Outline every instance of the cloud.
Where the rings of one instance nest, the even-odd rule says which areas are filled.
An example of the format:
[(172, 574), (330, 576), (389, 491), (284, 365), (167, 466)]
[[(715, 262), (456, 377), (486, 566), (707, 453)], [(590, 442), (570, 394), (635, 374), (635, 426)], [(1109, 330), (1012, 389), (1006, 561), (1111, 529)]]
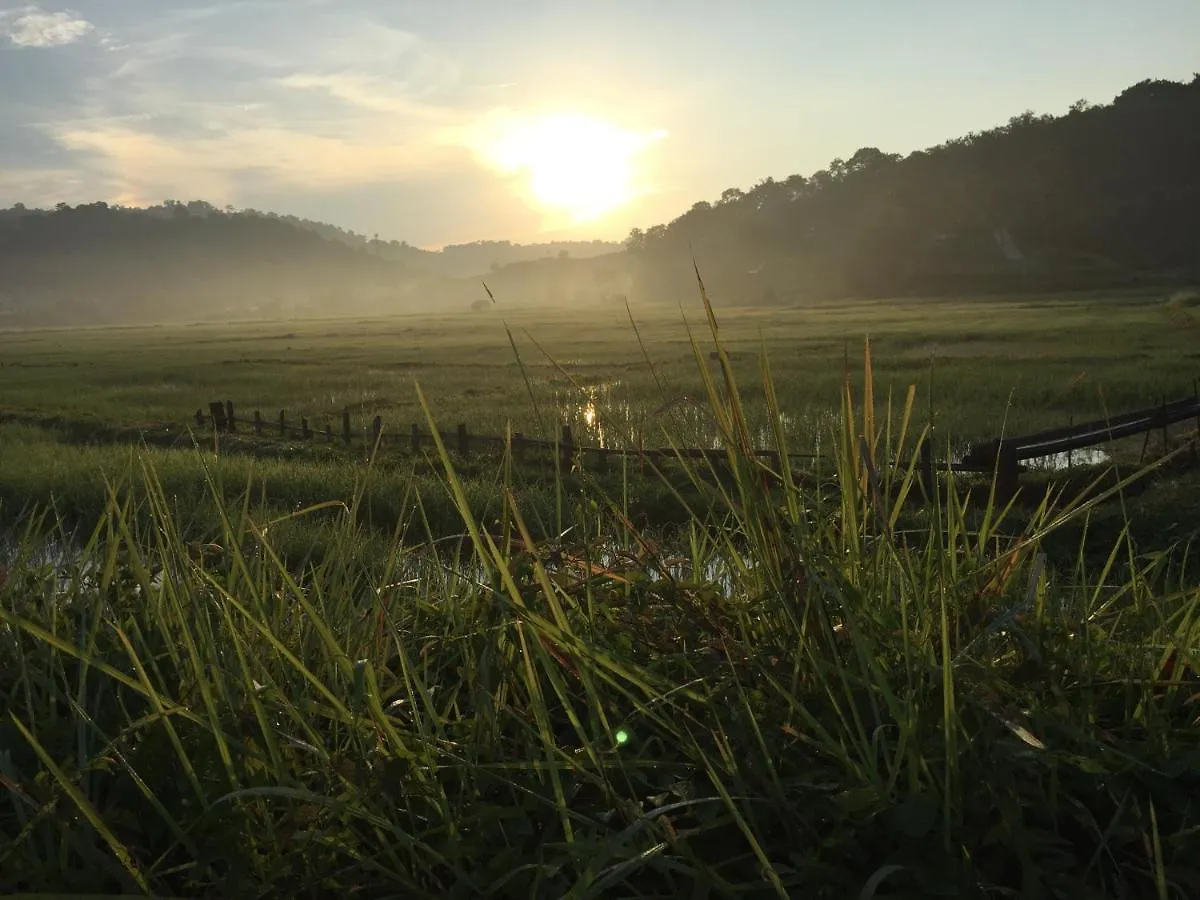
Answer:
[[(483, 160), (471, 139), (500, 99), (498, 85), (512, 85), (505, 67), (465, 80), (459, 66), (471, 66), (453, 37), (444, 43), (418, 32), (419, 19), (372, 0), (112, 0), (70, 0), (81, 12), (45, 11), (48, 0), (0, 14), (0, 127), (11, 137), (0, 146), (0, 205), (17, 200), (32, 204), (104, 200), (129, 204), (198, 197), (217, 204), (278, 206), (285, 209), (348, 210), (348, 225), (363, 221), (411, 240), (463, 239), (476, 229), (498, 235), (502, 219), (527, 232), (536, 232), (541, 213), (509, 176)], [(58, 45), (87, 36), (79, 45), (64, 53), (4, 52), (5, 37), (22, 47)], [(504, 97), (522, 107), (522, 98)]]
[(415, 116), (425, 119), (445, 118), (437, 109), (414, 101), (409, 95), (395, 90), (386, 79), (357, 73), (317, 74), (295, 73), (279, 79), (277, 83), (286, 88), (324, 92), (331, 97), (353, 107), (374, 112)]
[(13, 45), (23, 48), (46, 48), (63, 46), (75, 43), (93, 30), (93, 24), (68, 12), (46, 12), (37, 7), (29, 6), (9, 11), (0, 11), (0, 33), (7, 37)]
[(258, 191), (324, 191), (440, 175), (475, 165), (468, 151), (454, 146), (451, 129), (467, 115), (437, 96), (457, 80), (457, 70), (439, 48), (416, 35), (340, 9), (335, 13), (296, 0), (297, 7), (258, 2), (206, 7), (203, 15), (175, 13), (104, 30), (119, 51), (91, 47), (90, 69), (76, 81), (72, 110), (57, 109), (25, 123), (79, 165), (96, 191), (106, 197), (201, 197), (215, 203), (240, 204), (248, 186)]
[(199, 196), (218, 204), (237, 202), (242, 188), (250, 182), (261, 188), (318, 190), (389, 181), (444, 169), (449, 161), (443, 149), (391, 139), (386, 133), (373, 136), (364, 132), (342, 136), (319, 135), (280, 127), (248, 125), (214, 131), (208, 136), (158, 134), (134, 121), (114, 120), (79, 123), (56, 132), (57, 140), (68, 150), (91, 153), (95, 172), (104, 178), (110, 194), (165, 197), (178, 195)]

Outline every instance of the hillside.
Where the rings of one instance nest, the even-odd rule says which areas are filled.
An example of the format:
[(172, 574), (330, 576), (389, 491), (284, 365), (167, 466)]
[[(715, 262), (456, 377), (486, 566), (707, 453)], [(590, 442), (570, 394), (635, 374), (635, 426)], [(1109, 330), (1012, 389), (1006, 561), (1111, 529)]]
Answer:
[(509, 241), (479, 241), (462, 244), (452, 244), (435, 251), (415, 247), (403, 241), (372, 238), (340, 227), (291, 215), (246, 210), (247, 214), (269, 217), (318, 234), (324, 238), (356, 249), (365, 250), (384, 259), (401, 262), (413, 270), (453, 278), (470, 278), (483, 276), (507, 266), (547, 259), (585, 259), (620, 251), (622, 244), (605, 241), (562, 241), (528, 244), (516, 244)]
[(1082, 101), (1060, 116), (1025, 113), (992, 130), (971, 134), (904, 157), (868, 146), (812, 175), (763, 180), (748, 190), (729, 188), (714, 202), (700, 202), (672, 222), (632, 232), (626, 244), (636, 258), (637, 293), (665, 297), (693, 290), (689, 264), (694, 253), (716, 294), (754, 302), (825, 296), (1038, 290), (1147, 282), (1200, 281), (1200, 77), (1188, 83), (1146, 80), (1123, 91), (1111, 104), (1094, 106)]
[[(372, 241), (331, 225), (254, 210), (221, 210), (203, 201), (169, 202), (149, 208), (127, 208), (98, 203), (40, 211), (19, 205), (0, 211), (0, 325), (120, 323), (205, 318), (268, 318), (287, 315), (365, 314), (450, 305), (461, 310), (484, 295), (478, 277), (486, 274), (511, 287), (509, 302), (556, 300), (561, 277), (529, 279), (519, 272), (540, 260), (556, 271), (622, 248), (600, 241), (526, 245), (503, 242), (480, 242), (427, 251), (397, 242)], [(515, 266), (515, 276), (502, 271)]]
[(1025, 113), (998, 127), (903, 156), (867, 146), (811, 175), (764, 180), (747, 190), (729, 188), (714, 202), (701, 201), (672, 222), (632, 231), (624, 247), (599, 241), (522, 245), (501, 241), (456, 245), (434, 252), (299, 218), (251, 210), (219, 209), (200, 200), (133, 210), (99, 203), (48, 210), (0, 209), (0, 324), (116, 322), (369, 313), (442, 307), (460, 309), (483, 303), (482, 278), (505, 305), (587, 303), (625, 299), (673, 304), (695, 292), (691, 264), (695, 257), (714, 296), (725, 302), (770, 303), (825, 297), (1007, 292), (1200, 282), (1200, 80), (1188, 82), (1143, 81), (1104, 105), (1075, 104), (1062, 115)]
[(90, 324), (277, 316), (281, 315), (380, 311), (413, 305), (427, 280), (401, 266), (282, 222), (249, 214), (223, 212), (203, 203), (171, 203), (147, 210), (113, 207), (99, 203), (41, 211), (18, 206), (0, 212), (0, 324)]

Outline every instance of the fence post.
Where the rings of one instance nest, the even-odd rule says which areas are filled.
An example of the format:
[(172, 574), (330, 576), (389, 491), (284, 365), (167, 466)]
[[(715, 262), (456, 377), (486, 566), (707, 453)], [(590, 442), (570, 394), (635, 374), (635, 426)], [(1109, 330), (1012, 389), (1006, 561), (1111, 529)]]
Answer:
[(256, 409), (254, 413), (254, 427), (256, 435), (261, 435), (265, 424), (260, 411)]
[(920, 484), (923, 489), (928, 500), (935, 496), (936, 484), (931, 439), (926, 435), (921, 444), (919, 452), (919, 476)]
[[(1196, 419), (1196, 433), (1192, 451), (1192, 460), (1194, 464), (1200, 454), (1200, 412), (1198, 412)], [(1193, 383), (1194, 397), (1197, 402), (1197, 407), (1200, 411), (1200, 378), (1194, 378)]]
[(311, 438), (312, 434), (307, 417), (301, 417), (301, 427), (302, 437), (307, 440)]
[(382, 431), (382, 419), (381, 415), (376, 415), (373, 420), (372, 425), (372, 429), (373, 443), (378, 443), (380, 439)]
[(1161, 397), (1162, 407), (1160, 414), (1162, 425), (1163, 456), (1166, 456), (1169, 450), (1168, 443), (1168, 419), (1166, 409), (1166, 404), (1165, 395)]
[(413, 455), (418, 455), (420, 450), (420, 436), (419, 425), (415, 423), (411, 425), (411, 445)]
[(570, 471), (572, 462), (573, 446), (573, 439), (571, 426), (568, 424), (563, 424), (561, 430), (560, 452), (561, 462), (561, 466), (564, 471)]
[(279, 412), (279, 416), (278, 420), (279, 424), (279, 434), (281, 438), (286, 437), (286, 422), (285, 411), (281, 409)]
[(227, 400), (225, 404), (228, 430), (231, 434), (236, 432), (234, 405), (231, 400)]
[(1001, 441), (997, 449), (996, 458), (996, 494), (999, 502), (1006, 503), (1014, 497), (1019, 487), (1019, 463), (1015, 446)]
[(219, 401), (215, 401), (209, 403), (210, 414), (215, 432), (223, 432), (227, 429), (225, 406)]
[(342, 429), (343, 441), (348, 445), (351, 441), (350, 416), (349, 408), (345, 407), (342, 412)]

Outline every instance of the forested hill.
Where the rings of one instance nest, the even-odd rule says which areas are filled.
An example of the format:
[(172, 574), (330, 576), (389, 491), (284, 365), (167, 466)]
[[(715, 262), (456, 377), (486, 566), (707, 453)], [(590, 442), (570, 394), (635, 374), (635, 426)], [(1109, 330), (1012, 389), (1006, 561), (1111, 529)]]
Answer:
[(128, 209), (97, 203), (39, 211), (17, 206), (0, 212), (0, 324), (60, 322), (81, 323), (152, 321), (343, 311), (371, 311), (401, 304), (407, 292), (416, 288), (417, 278), (402, 266), (262, 215), (223, 212), (203, 203), (171, 203), (149, 209)]
[(814, 174), (726, 190), (716, 202), (700, 202), (672, 223), (632, 232), (622, 253), (602, 241), (527, 246), (485, 241), (432, 252), (297, 218), (252, 210), (222, 210), (200, 200), (133, 210), (99, 203), (41, 211), (17, 206), (0, 212), (0, 328), (10, 324), (163, 321), (209, 317), (355, 314), (482, 304), (481, 274), (505, 304), (554, 304), (636, 299), (672, 303), (695, 294), (692, 260), (697, 260), (712, 294), (723, 302), (792, 302), (809, 297), (875, 296), (1088, 288), (1144, 283), (1200, 283), (1200, 81), (1200, 75), (1187, 83), (1144, 80), (1103, 106), (1077, 103), (1061, 115), (1025, 113), (999, 127), (904, 156), (866, 147)]
[(482, 276), (510, 265), (562, 258), (585, 259), (620, 251), (623, 246), (619, 243), (599, 240), (585, 241), (560, 241), (526, 244), (514, 243), (507, 240), (484, 240), (460, 244), (452, 244), (435, 251), (426, 250), (398, 240), (382, 240), (378, 236), (370, 237), (339, 227), (294, 216), (252, 211), (250, 213), (275, 218), (356, 249), (363, 249), (382, 258), (403, 263), (414, 270), (454, 278), (470, 278)]
[[(369, 239), (332, 225), (255, 210), (220, 209), (202, 200), (172, 201), (146, 208), (111, 206), (102, 202), (44, 210), (16, 206), (0, 210), (0, 327), (13, 324), (158, 322), (182, 319), (390, 312), (444, 305), (464, 308), (483, 295), (477, 279), (481, 274), (512, 281), (507, 275), (493, 275), (509, 267), (545, 261), (556, 274), (544, 286), (538, 278), (533, 285), (539, 303), (561, 299), (562, 265), (620, 251), (622, 245), (598, 241), (521, 245), (503, 241), (482, 241), (429, 252), (400, 242)], [(526, 277), (513, 301), (523, 300), (531, 285)]]
[(1200, 280), (1200, 77), (1188, 83), (1145, 81), (1126, 89), (1111, 104), (1096, 106), (1081, 101), (1060, 115), (1025, 113), (992, 130), (971, 134), (905, 157), (866, 147), (812, 175), (765, 180), (748, 190), (729, 188), (714, 203), (700, 202), (674, 222), (632, 232), (626, 246), (638, 257), (638, 291), (662, 295), (691, 290), (686, 266), (694, 254), (717, 293), (754, 302), (814, 295), (860, 295), (1089, 286), (1153, 280)]

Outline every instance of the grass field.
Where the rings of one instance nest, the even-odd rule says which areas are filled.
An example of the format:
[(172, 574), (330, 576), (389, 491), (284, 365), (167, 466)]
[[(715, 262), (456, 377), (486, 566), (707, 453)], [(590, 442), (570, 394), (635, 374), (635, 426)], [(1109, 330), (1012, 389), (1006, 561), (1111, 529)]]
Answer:
[[(552, 436), (560, 422), (572, 423), (580, 440), (622, 445), (641, 435), (653, 445), (666, 427), (676, 440), (703, 442), (713, 431), (701, 398), (697, 369), (685, 322), (706, 331), (701, 309), (632, 309), (636, 332), (623, 305), (554, 311), (506, 310), (502, 299), (482, 313), (433, 314), (374, 320), (14, 332), (0, 332), (0, 412), (120, 424), (187, 423), (192, 413), (212, 400), (234, 400), (241, 412), (259, 408), (270, 421), (282, 410), (336, 423), (343, 407), (351, 408), (357, 428), (379, 413), (393, 428), (423, 421), (413, 384), (419, 382), (443, 426), (466, 422), (474, 433), (502, 434), (506, 420), (526, 435)], [(744, 389), (750, 420), (765, 435), (758, 357), (766, 350), (794, 449), (804, 449), (829, 422), (849, 358), (852, 375), (858, 375), (864, 338), (871, 339), (879, 398), (900, 397), (915, 383), (922, 417), (930, 411), (947, 437), (965, 439), (1057, 425), (1190, 394), (1200, 369), (1200, 326), (1188, 328), (1193, 312), (1159, 293), (982, 300), (927, 299), (828, 304), (787, 309), (718, 309), (722, 335)]]
[[(424, 462), (321, 447), (273, 455), (80, 443), (65, 423), (94, 417), (131, 424), (178, 420), (210, 398), (321, 414), (356, 401), (402, 421), (423, 421), (412, 383), (418, 378), (438, 421), (537, 430), (531, 402), (498, 315), (290, 325), (288, 329), (136, 329), (4, 334), (1, 346), (6, 411), (41, 424), (0, 424), (0, 503), (23, 510), (0, 554), (0, 891), (122, 895), (455, 898), (816, 898), (1018, 897), (1186, 900), (1199, 894), (1200, 591), (1190, 539), (1200, 520), (1192, 474), (1162, 473), (1139, 495), (1131, 471), (1098, 478), (1094, 489), (1007, 508), (978, 493), (965, 505), (950, 473), (944, 491), (916, 504), (915, 442), (926, 423), (921, 402), (906, 416), (902, 396), (909, 382), (931, 386), (940, 429), (997, 432), (1011, 393), (1014, 428), (1061, 423), (1064, 415), (1139, 405), (1185, 389), (1196, 350), (1164, 297), (866, 305), (722, 314), (720, 337), (733, 365), (705, 379), (673, 314), (634, 314), (661, 391), (619, 310), (549, 320), (514, 314), (509, 321), (540, 409), (584, 412), (585, 388), (608, 384), (593, 413), (598, 427), (660, 426), (674, 441), (719, 440), (724, 463), (601, 477), (436, 451)], [(742, 452), (773, 421), (782, 447), (820, 420), (830, 477), (813, 486)], [(676, 391), (695, 397), (677, 421), (655, 409)], [(889, 402), (865, 402), (867, 360)], [(645, 507), (674, 510), (670, 529), (646, 523)], [(771, 355), (772, 378), (757, 377), (759, 336)], [(36, 521), (25, 504), (51, 495), (55, 505)], [(714, 344), (700, 309), (703, 361)], [(541, 358), (534, 337), (573, 379)], [(839, 393), (849, 357), (851, 391)]]

